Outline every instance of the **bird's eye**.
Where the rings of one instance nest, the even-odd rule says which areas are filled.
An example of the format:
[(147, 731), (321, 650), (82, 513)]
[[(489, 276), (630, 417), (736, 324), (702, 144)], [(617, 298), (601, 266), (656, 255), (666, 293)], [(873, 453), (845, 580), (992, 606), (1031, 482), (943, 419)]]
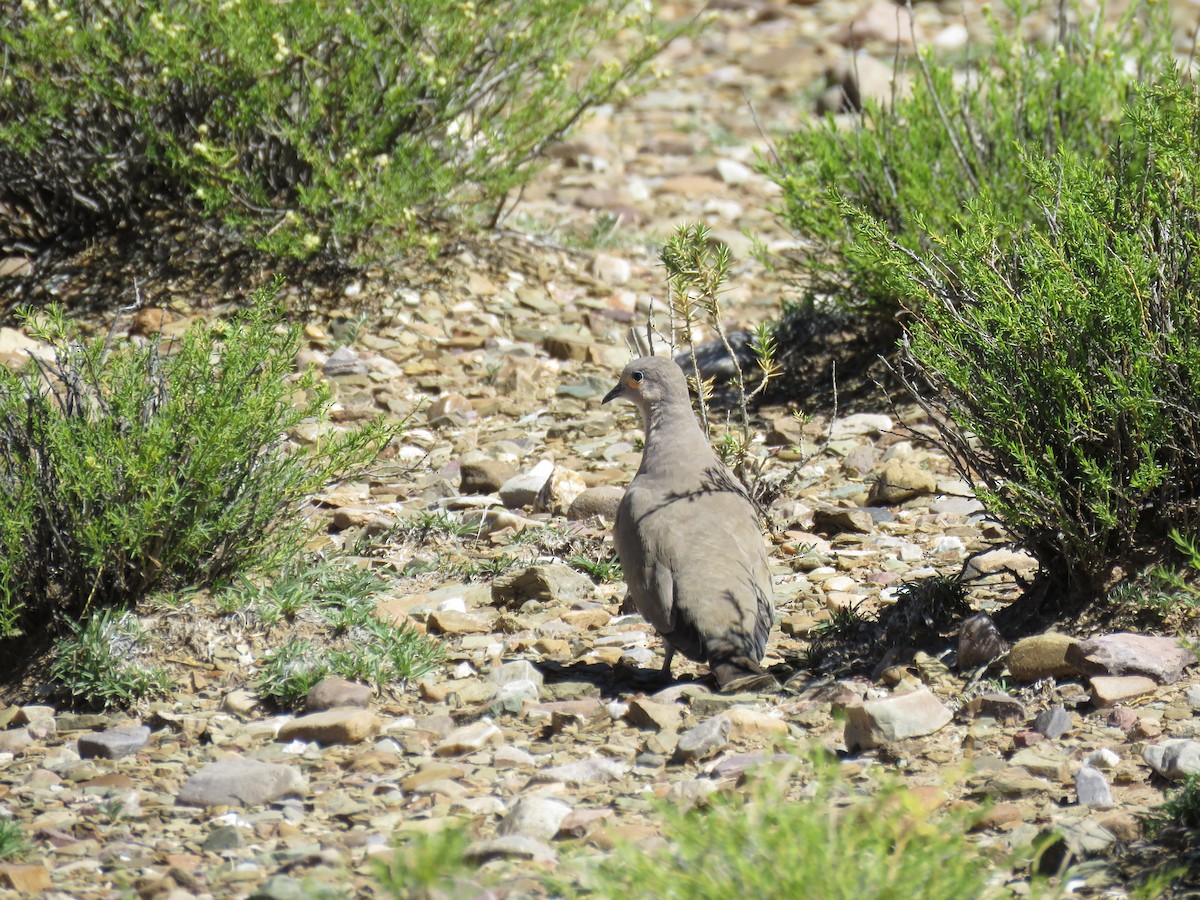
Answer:
[(640, 383), (644, 380), (644, 376), (643, 372), (634, 370), (630, 376), (631, 380), (635, 383)]

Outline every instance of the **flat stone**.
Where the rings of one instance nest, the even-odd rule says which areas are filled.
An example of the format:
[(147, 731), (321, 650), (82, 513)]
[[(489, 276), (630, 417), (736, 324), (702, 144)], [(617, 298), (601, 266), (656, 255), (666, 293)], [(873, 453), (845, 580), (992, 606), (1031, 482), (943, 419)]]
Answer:
[(845, 534), (871, 534), (874, 530), (874, 523), (870, 513), (865, 510), (858, 508), (823, 507), (813, 511), (813, 530), (820, 534), (830, 535)]
[(768, 740), (787, 736), (789, 732), (788, 725), (783, 719), (758, 710), (742, 706), (728, 708), (721, 716), (730, 722), (729, 740), (737, 742)]
[(1181, 646), (1177, 638), (1133, 634), (1121, 632), (1092, 638), (1074, 645), (1068, 649), (1067, 659), (1081, 674), (1142, 675), (1152, 678), (1160, 684), (1173, 684), (1181, 678), (1185, 667), (1196, 662), (1196, 657), (1191, 651)]
[(921, 689), (912, 692), (844, 707), (847, 717), (844, 739), (850, 752), (910, 738), (933, 734), (951, 721), (952, 713), (929, 690)]
[(937, 480), (931, 473), (913, 465), (897, 461), (887, 462), (878, 473), (868, 493), (868, 504), (889, 506), (903, 503), (922, 495), (934, 494), (937, 490)]
[(542, 460), (529, 472), (516, 475), (508, 479), (499, 489), (499, 497), (507, 509), (517, 509), (534, 504), (542, 487), (553, 471), (553, 463), (548, 460)]
[(595, 594), (595, 586), (589, 578), (561, 562), (512, 570), (501, 575), (493, 581), (492, 592), (493, 603), (502, 606), (517, 606), (531, 599), (553, 604), (566, 604)]
[(880, 414), (857, 413), (851, 415), (835, 419), (831, 423), (829, 429), (829, 439), (834, 441), (854, 437), (873, 436), (889, 432), (894, 429), (894, 422), (889, 416)]
[(624, 494), (624, 488), (616, 485), (603, 485), (586, 489), (572, 500), (566, 514), (569, 520), (578, 521), (598, 516), (610, 522), (615, 520), (616, 511)]
[(368, 710), (353, 708), (338, 708), (301, 716), (286, 723), (279, 730), (277, 739), (284, 742), (293, 740), (314, 741), (323, 745), (356, 744), (375, 736), (381, 731), (382, 723), (378, 716)]
[(594, 756), (589, 758), (546, 768), (534, 772), (531, 777), (532, 783), (560, 783), (573, 786), (604, 783), (623, 777), (627, 770), (627, 766), (614, 760), (600, 756)]
[(1156, 744), (1145, 745), (1142, 752), (1143, 760), (1158, 774), (1171, 780), (1180, 780), (1192, 775), (1200, 773), (1200, 742), (1186, 739), (1169, 739)]
[(431, 611), (426, 621), (430, 633), (446, 635), (457, 635), (489, 633), (493, 630), (490, 623), (477, 615), (467, 612), (450, 609)]
[(571, 806), (559, 800), (546, 797), (531, 796), (519, 799), (508, 814), (497, 826), (497, 834), (501, 836), (519, 834), (542, 840), (550, 840), (554, 838), (566, 818), (572, 811)]
[(476, 722), (454, 729), (434, 748), (434, 753), (439, 756), (458, 755), (476, 752), (488, 746), (503, 743), (503, 734), (491, 720), (485, 718)]
[(460, 463), (460, 491), (464, 494), (497, 494), (504, 483), (519, 474), (515, 465), (506, 461), (487, 459)]
[(373, 693), (370, 686), (348, 680), (335, 675), (328, 675), (315, 685), (306, 696), (305, 705), (308, 710), (315, 712), (344, 707), (369, 708)]
[(233, 757), (206, 765), (189, 778), (177, 794), (177, 802), (183, 805), (207, 807), (220, 805), (241, 806), (257, 806), (283, 796), (301, 796), (307, 789), (307, 782), (296, 767), (238, 757)]
[(1137, 697), (1154, 693), (1157, 688), (1156, 682), (1151, 678), (1139, 675), (1130, 676), (1095, 676), (1090, 679), (1093, 705), (1099, 708), (1106, 708)]
[(0, 752), (9, 753), (16, 755), (22, 754), (29, 748), (35, 745), (36, 741), (30, 733), (29, 728), (24, 726), (16, 728), (0, 731)]
[(635, 727), (659, 731), (667, 731), (676, 730), (682, 721), (684, 711), (680, 705), (675, 703), (661, 703), (648, 699), (638, 698), (630, 701), (628, 711), (624, 717)]
[(1077, 642), (1073, 637), (1053, 632), (1028, 637), (1017, 641), (1010, 650), (1008, 664), (1010, 673), (1015, 680), (1022, 683), (1029, 683), (1043, 679), (1077, 675), (1076, 669), (1067, 659), (1067, 649)]
[(46, 866), (37, 864), (9, 864), (0, 864), (0, 887), (10, 888), (21, 894), (34, 895), (52, 890), (52, 882), (50, 872)]
[(681, 733), (673, 757), (678, 761), (693, 761), (707, 758), (717, 753), (729, 743), (732, 725), (725, 714), (712, 717)]
[(138, 725), (136, 726), (121, 726), (97, 733), (81, 735), (76, 743), (80, 758), (92, 758), (119, 759), (138, 752), (149, 742), (151, 731), (148, 726)]
[(1059, 782), (1066, 782), (1070, 774), (1070, 762), (1067, 756), (1049, 744), (1042, 743), (1033, 747), (1023, 749), (1014, 754), (1009, 761), (1011, 765), (1020, 767), (1036, 776), (1052, 779)]
[(544, 681), (544, 677), (541, 671), (532, 663), (526, 660), (518, 660), (494, 667), (488, 674), (488, 680), (497, 685), (504, 685), (515, 682), (531, 682), (540, 687)]

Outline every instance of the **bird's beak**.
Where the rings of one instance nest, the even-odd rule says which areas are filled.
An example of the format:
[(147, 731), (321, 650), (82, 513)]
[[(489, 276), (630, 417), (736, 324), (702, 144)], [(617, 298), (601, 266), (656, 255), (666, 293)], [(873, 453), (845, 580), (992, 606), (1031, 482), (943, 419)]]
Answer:
[(623, 382), (619, 382), (616, 386), (606, 394), (602, 401), (602, 404), (607, 403), (621, 396), (623, 391), (624, 386)]

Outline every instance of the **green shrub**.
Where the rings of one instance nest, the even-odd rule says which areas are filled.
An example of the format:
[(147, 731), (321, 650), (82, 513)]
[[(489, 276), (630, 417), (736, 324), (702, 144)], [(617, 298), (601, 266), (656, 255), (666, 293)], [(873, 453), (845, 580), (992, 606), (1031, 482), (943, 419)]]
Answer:
[(896, 337), (903, 304), (915, 298), (900, 294), (876, 264), (872, 236), (859, 229), (846, 207), (867, 213), (899, 246), (924, 253), (938, 236), (976, 228), (975, 213), (969, 201), (985, 193), (998, 216), (1018, 232), (1040, 217), (1024, 155), (1052, 156), (1061, 148), (1088, 157), (1106, 158), (1117, 143), (1117, 126), (1133, 86), (1169, 58), (1171, 35), (1168, 3), (1137, 3), (1112, 27), (1104, 14), (1085, 14), (1071, 3), (1075, 27), (1062, 24), (1062, 41), (1040, 45), (1020, 27), (1041, 5), (1012, 0), (1007, 5), (1018, 28), (1004, 27), (985, 5), (992, 27), (992, 47), (973, 47), (963, 72), (923, 51), (915, 61), (898, 60), (898, 75), (907, 77), (912, 90), (884, 102), (868, 100), (847, 127), (832, 115), (809, 123), (779, 143), (778, 155), (762, 167), (784, 190), (779, 212), (790, 228), (810, 246), (798, 264), (811, 298), (828, 297), (875, 318), (876, 333), (886, 344)]
[(1122, 151), (1106, 162), (1062, 150), (1053, 160), (1027, 153), (1023, 159), (1038, 219), (1026, 228), (1004, 201), (986, 192), (968, 208), (971, 226), (938, 234), (934, 250), (915, 255), (890, 238), (887, 224), (860, 217), (859, 226), (877, 242), (869, 262), (915, 313), (906, 352), (909, 380), (940, 424), (944, 442), (987, 506), (1038, 558), (1046, 575), (1072, 599), (1094, 600), (1113, 579), (1180, 555), (1172, 533), (1196, 534), (1200, 527), (1200, 299), (1197, 262), (1200, 245), (1200, 100), (1194, 85), (1171, 66), (1152, 84), (1137, 89), (1120, 131)]
[(9, 861), (18, 859), (25, 855), (30, 848), (21, 825), (15, 819), (7, 818), (0, 818), (0, 861)]
[(167, 671), (159, 667), (142, 665), (136, 659), (145, 652), (143, 645), (144, 632), (136, 618), (128, 611), (107, 608), (99, 610), (82, 624), (71, 623), (72, 635), (57, 640), (52, 651), (51, 680), (61, 692), (88, 706), (126, 706), (143, 698), (167, 695), (173, 688), (175, 682)]
[(1161, 835), (1165, 830), (1176, 829), (1193, 832), (1200, 832), (1200, 775), (1194, 774), (1187, 777), (1183, 785), (1163, 804), (1143, 819), (1143, 832), (1152, 839)]
[(57, 615), (79, 616), (94, 606), (131, 605), (152, 590), (217, 583), (245, 570), (277, 567), (294, 557), (311, 528), (301, 509), (329, 480), (360, 471), (398, 430), (377, 420), (357, 430), (328, 435), (317, 454), (288, 450), (286, 433), (307, 419), (323, 420), (330, 393), (311, 370), (292, 380), (301, 329), (285, 325), (272, 288), (262, 290), (251, 306), (227, 321), (194, 325), (172, 346), (73, 339), (59, 309), (25, 319), (30, 332), (51, 344), (51, 358), (34, 358), (19, 372), (0, 366), (0, 638), (24, 630), (44, 631)]
[(321, 248), (340, 253), (434, 239), (428, 228), (432, 219), (472, 220), (498, 214), (506, 196), (524, 183), (545, 147), (569, 131), (587, 110), (645, 82), (646, 66), (662, 46), (663, 31), (650, 5), (616, 0), (495, 0), (491, 2), (324, 0), (145, 0), (116, 5), (88, 0), (23, 0), (0, 11), (0, 42), (6, 58), (0, 80), (0, 201), (15, 211), (4, 239), (74, 237), (132, 223), (163, 207), (220, 217), (268, 251), (307, 255)]

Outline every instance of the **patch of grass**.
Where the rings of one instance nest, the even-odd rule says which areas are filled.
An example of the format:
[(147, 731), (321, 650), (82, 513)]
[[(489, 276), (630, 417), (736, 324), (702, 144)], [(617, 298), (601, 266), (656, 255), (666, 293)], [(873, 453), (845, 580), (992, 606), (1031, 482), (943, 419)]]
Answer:
[(35, 357), (19, 371), (0, 366), (0, 637), (54, 628), (59, 617), (78, 617), (97, 607), (133, 604), (156, 591), (219, 583), (244, 572), (277, 568), (295, 557), (311, 532), (310, 519), (302, 514), (312, 495), (332, 480), (362, 472), (401, 428), (378, 419), (356, 430), (328, 432), (315, 453), (291, 448), (285, 436), (305, 421), (324, 422), (331, 400), (328, 388), (311, 369), (296, 377), (294, 358), (302, 340), (300, 325), (289, 325), (275, 299), (278, 283), (259, 291), (249, 306), (228, 319), (196, 324), (172, 344), (78, 339), (60, 307), (22, 313), (27, 330), (50, 346), (50, 357)]
[(625, 844), (583, 877), (585, 895), (596, 898), (653, 897), (724, 900), (730, 896), (854, 898), (859, 897), (985, 897), (994, 877), (1005, 872), (1009, 860), (989, 858), (966, 838), (972, 820), (969, 814), (935, 815), (899, 782), (886, 780), (866, 796), (857, 795), (838, 777), (835, 764), (820, 763), (798, 799), (788, 799), (792, 789), (784, 773), (759, 777), (745, 794), (717, 795), (708, 809), (685, 811), (664, 807), (666, 848), (652, 853), (637, 845)]
[[(384, 622), (374, 615), (377, 593), (387, 584), (374, 572), (351, 565), (326, 564), (289, 573), (284, 588), (288, 596), (301, 598), (301, 608), (315, 608), (333, 633), (321, 643), (295, 637), (261, 657), (255, 685), (260, 695), (283, 708), (296, 708), (315, 684), (329, 674), (378, 686), (409, 682), (433, 668), (442, 657), (442, 645), (405, 624), (398, 627)], [(279, 609), (269, 601), (261, 607), (269, 611)]]
[(478, 527), (462, 521), (460, 518), (449, 512), (441, 510), (423, 510), (410, 520), (405, 527), (409, 534), (423, 541), (433, 537), (451, 537), (463, 539), (477, 536), (479, 532)]
[(582, 555), (574, 555), (566, 560), (567, 564), (589, 576), (598, 583), (620, 583), (623, 579), (623, 572), (617, 556), (594, 558)]
[(8, 818), (0, 818), (0, 861), (14, 861), (20, 859), (29, 851), (30, 847), (22, 827), (16, 820)]
[(136, 617), (130, 612), (114, 608), (105, 608), (88, 617), (82, 624), (72, 623), (72, 635), (57, 639), (52, 650), (51, 680), (61, 692), (84, 705), (101, 707), (128, 706), (142, 699), (168, 695), (174, 688), (174, 680), (166, 670), (152, 666), (144, 666), (136, 660), (146, 652), (143, 643), (145, 634)]
[(374, 856), (372, 864), (381, 890), (388, 896), (420, 900), (456, 896), (478, 896), (480, 890), (465, 890), (472, 868), (464, 861), (463, 856), (470, 840), (465, 826), (448, 826), (434, 833), (415, 835), (397, 842), (396, 852), (389, 858)]

